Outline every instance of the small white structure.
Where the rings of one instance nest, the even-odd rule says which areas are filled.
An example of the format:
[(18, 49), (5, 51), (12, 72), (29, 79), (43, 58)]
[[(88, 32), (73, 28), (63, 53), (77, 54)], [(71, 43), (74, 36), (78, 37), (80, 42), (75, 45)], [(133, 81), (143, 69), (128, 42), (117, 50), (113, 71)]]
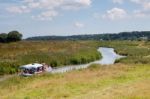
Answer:
[(47, 65), (36, 63), (32, 63), (34, 64), (31, 64), (20, 66), (21, 71), (22, 69), (21, 75), (26, 76), (32, 76), (33, 74), (37, 74), (45, 72), (47, 69), (48, 68)]

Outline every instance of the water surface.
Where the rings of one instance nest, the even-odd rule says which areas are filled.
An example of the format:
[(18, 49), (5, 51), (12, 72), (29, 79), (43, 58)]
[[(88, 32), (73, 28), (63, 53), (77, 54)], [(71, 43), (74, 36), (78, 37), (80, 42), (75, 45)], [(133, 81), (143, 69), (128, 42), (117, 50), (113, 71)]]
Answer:
[(80, 69), (87, 68), (92, 64), (95, 64), (108, 65), (114, 64), (117, 59), (123, 58), (126, 56), (122, 56), (117, 54), (116, 53), (113, 48), (100, 47), (99, 49), (98, 47), (98, 52), (101, 53), (102, 57), (102, 59), (86, 64), (78, 65), (73, 65), (61, 67), (55, 69), (51, 69), (53, 70), (49, 72), (53, 73), (61, 73), (69, 71), (74, 70)]

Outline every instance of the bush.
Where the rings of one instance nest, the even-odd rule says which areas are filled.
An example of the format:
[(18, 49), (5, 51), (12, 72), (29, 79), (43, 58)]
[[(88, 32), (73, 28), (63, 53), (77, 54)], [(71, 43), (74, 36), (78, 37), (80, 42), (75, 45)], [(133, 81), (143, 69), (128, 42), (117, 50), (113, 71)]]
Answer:
[(19, 64), (18, 63), (10, 62), (1, 62), (0, 65), (0, 75), (7, 74), (13, 74), (17, 72), (18, 72), (18, 71)]
[(22, 34), (17, 31), (12, 31), (8, 33), (7, 40), (9, 42), (13, 42), (20, 41), (22, 38)]
[(5, 33), (1, 33), (0, 36), (0, 42), (5, 43), (7, 42), (7, 34)]
[(22, 38), (22, 34), (17, 31), (12, 31), (7, 34), (5, 33), (1, 33), (0, 36), (0, 41), (1, 43), (12, 42), (20, 41)]

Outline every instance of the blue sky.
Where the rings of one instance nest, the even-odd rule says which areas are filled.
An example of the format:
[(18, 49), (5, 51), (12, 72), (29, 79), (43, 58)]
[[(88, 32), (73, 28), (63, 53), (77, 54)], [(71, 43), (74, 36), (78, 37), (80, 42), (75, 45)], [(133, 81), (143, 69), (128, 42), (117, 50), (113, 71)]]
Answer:
[(24, 38), (33, 36), (54, 35), (70, 35), (87, 34), (110, 33), (120, 32), (125, 31), (146, 31), (150, 30), (150, 0), (0, 0), (0, 33), (4, 32), (6, 33), (13, 30), (17, 30), (23, 33), (24, 37)]

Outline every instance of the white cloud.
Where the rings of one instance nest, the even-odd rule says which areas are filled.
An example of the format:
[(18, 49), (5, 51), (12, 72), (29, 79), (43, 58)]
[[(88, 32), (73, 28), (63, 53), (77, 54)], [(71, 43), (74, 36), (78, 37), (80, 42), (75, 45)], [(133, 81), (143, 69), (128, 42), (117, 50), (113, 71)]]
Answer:
[(74, 25), (76, 28), (83, 28), (85, 25), (83, 23), (79, 22), (75, 22)]
[(115, 3), (121, 4), (125, 1), (123, 0), (113, 0), (113, 3)]
[(19, 6), (21, 7), (15, 6), (13, 6), (6, 9), (6, 10), (12, 13), (17, 13), (21, 14), (22, 13), (26, 13), (30, 12), (30, 8), (29, 10), (26, 6)]
[(131, 2), (141, 5), (144, 9), (145, 10), (150, 10), (150, 0), (130, 0)]
[(142, 1), (146, 2), (145, 1), (147, 0), (129, 0), (132, 2), (137, 3), (139, 4), (143, 2)]
[[(7, 10), (8, 11), (12, 13), (26, 13), (32, 11), (30, 12), (37, 10), (41, 11), (39, 15), (37, 15), (37, 19), (39, 17), (41, 19), (54, 19), (51, 17), (54, 17), (58, 15), (59, 11), (63, 9), (63, 10), (70, 9), (68, 10), (79, 9), (84, 8), (90, 6), (92, 2), (92, 0), (23, 0), (23, 5), (18, 6), (8, 7)], [(57, 15), (56, 13), (57, 11)]]
[(49, 20), (49, 21), (53, 20), (54, 17), (58, 16), (58, 12), (52, 10), (50, 11), (42, 12), (41, 14), (37, 16), (33, 16), (32, 18), (34, 19), (45, 20)]
[(28, 2), (26, 3), (30, 2), (34, 2), (34, 0), (23, 0), (23, 2)]
[(71, 9), (75, 10), (79, 10), (78, 9), (90, 6), (92, 2), (91, 0), (65, 0), (68, 2), (64, 2), (64, 3), (62, 7), (64, 9), (66, 9), (69, 10), (67, 9), (71, 10), (69, 9), (73, 10)]
[(115, 3), (121, 4), (126, 1), (130, 1), (131, 2), (139, 5), (143, 7), (144, 10), (150, 10), (150, 0), (112, 0), (114, 4)]
[(133, 13), (134, 17), (143, 18), (147, 16), (145, 13), (139, 10), (135, 10)]
[(146, 2), (148, 3), (144, 3), (143, 6), (145, 10), (150, 10), (150, 2)]
[(134, 12), (134, 16), (137, 17), (144, 18), (145, 17), (149, 17), (150, 15), (150, 0), (129, 0), (132, 2), (136, 4), (140, 5), (141, 8), (140, 9), (136, 9)]
[[(125, 2), (132, 3), (134, 5), (136, 5), (136, 8), (130, 11), (129, 10), (129, 9), (124, 10), (126, 9), (114, 8), (106, 11), (106, 13), (102, 15), (103, 14), (98, 13), (95, 13), (93, 14), (94, 18), (99, 19), (101, 18), (113, 20), (118, 20), (128, 18), (143, 18), (150, 17), (150, 0), (113, 0), (111, 1), (115, 4), (122, 4), (127, 3)], [(126, 12), (129, 11), (129, 13)]]
[(75, 0), (76, 3), (79, 4), (83, 6), (87, 6), (91, 5), (91, 0)]
[(106, 14), (105, 14), (101, 17), (106, 18), (112, 20), (116, 20), (123, 19), (127, 17), (127, 13), (124, 9), (118, 8), (114, 8), (112, 9), (107, 11)]

